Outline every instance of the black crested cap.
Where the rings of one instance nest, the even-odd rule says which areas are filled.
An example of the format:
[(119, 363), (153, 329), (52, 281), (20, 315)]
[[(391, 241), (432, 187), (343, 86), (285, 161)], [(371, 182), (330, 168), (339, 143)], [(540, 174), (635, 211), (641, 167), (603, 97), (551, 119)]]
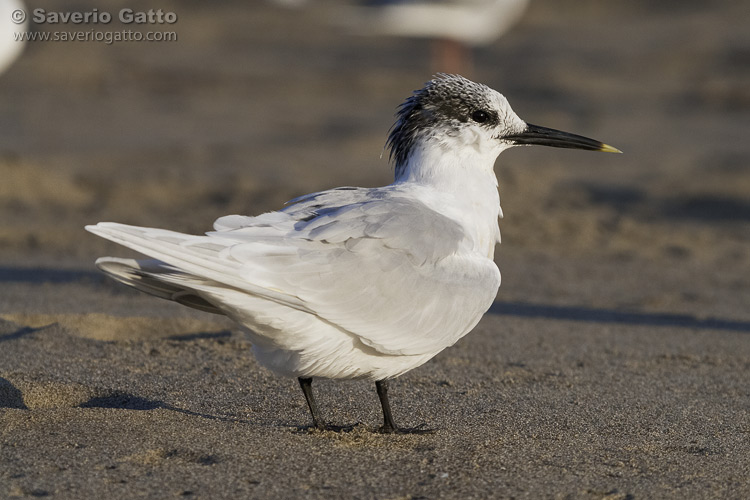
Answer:
[(400, 175), (415, 143), (422, 133), (431, 130), (439, 123), (455, 128), (470, 120), (475, 112), (480, 111), (485, 112), (482, 123), (488, 126), (496, 126), (499, 120), (498, 114), (493, 108), (490, 96), (495, 92), (485, 85), (473, 82), (459, 75), (437, 74), (432, 80), (426, 83), (424, 87), (416, 91), (399, 106), (396, 114), (397, 120), (390, 131), (386, 146), (390, 149), (390, 159), (395, 162), (396, 178)]

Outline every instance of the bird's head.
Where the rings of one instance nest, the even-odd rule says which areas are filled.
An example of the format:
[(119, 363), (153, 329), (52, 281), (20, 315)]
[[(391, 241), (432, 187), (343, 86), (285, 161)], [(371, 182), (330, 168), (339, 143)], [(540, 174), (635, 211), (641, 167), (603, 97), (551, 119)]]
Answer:
[(395, 162), (396, 178), (400, 178), (416, 148), (424, 147), (428, 144), (437, 146), (446, 151), (461, 151), (468, 155), (475, 154), (493, 163), (499, 153), (510, 147), (522, 145), (537, 145), (598, 151), (615, 152), (619, 150), (595, 140), (561, 131), (529, 124), (516, 115), (503, 95), (484, 85), (476, 83), (457, 75), (440, 74), (408, 98), (398, 109), (396, 122), (392, 128), (388, 140), (391, 159)]

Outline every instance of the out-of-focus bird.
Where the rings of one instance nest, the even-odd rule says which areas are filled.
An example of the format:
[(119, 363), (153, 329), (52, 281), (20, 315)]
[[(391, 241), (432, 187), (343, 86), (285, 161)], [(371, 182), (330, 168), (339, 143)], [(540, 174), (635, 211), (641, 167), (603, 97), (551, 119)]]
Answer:
[(22, 51), (25, 45), (25, 41), (20, 38), (27, 30), (28, 26), (27, 12), (21, 0), (0, 0), (0, 74), (9, 68), (12, 63), (16, 60)]
[(348, 9), (344, 17), (354, 33), (433, 39), (433, 70), (443, 72), (469, 74), (473, 71), (472, 52), (474, 47), (489, 45), (506, 32), (520, 20), (530, 0), (370, 0), (359, 6)]

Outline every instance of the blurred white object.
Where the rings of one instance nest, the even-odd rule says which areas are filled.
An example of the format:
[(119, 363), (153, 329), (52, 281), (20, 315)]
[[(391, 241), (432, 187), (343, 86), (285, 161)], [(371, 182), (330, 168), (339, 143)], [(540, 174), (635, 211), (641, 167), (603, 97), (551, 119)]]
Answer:
[(267, 0), (267, 2), (271, 3), (283, 8), (297, 8), (305, 6), (308, 2), (308, 0)]
[(363, 34), (435, 39), (434, 70), (452, 73), (466, 73), (471, 71), (471, 48), (490, 44), (507, 31), (520, 20), (528, 5), (529, 0), (375, 0), (364, 6), (353, 8), (347, 13), (346, 23), (358, 33)]
[(25, 8), (24, 4), (19, 0), (0, 0), (0, 73), (4, 72), (15, 60), (20, 54), (24, 48), (25, 42), (16, 40), (18, 34), (26, 32), (28, 28), (28, 12)]
[(442, 39), (450, 39), (471, 46), (478, 46), (490, 44), (514, 25), (520, 19), (530, 0), (424, 0), (418, 1), (400, 0), (372, 3), (368, 6), (358, 8), (363, 16), (360, 21), (364, 21), (361, 27), (375, 34)]

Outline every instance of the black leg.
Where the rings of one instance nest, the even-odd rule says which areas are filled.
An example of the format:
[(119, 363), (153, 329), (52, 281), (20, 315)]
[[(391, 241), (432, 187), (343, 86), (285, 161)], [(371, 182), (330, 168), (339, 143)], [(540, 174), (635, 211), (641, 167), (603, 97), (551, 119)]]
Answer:
[(381, 403), (384, 419), (384, 423), (380, 430), (383, 433), (393, 433), (398, 431), (393, 419), (388, 398), (388, 384), (387, 380), (381, 380), (376, 382), (376, 389)]
[(321, 416), (314, 398), (311, 385), (312, 383), (312, 378), (308, 378), (298, 377), (298, 380), (303, 392), (312, 416), (313, 422), (313, 426), (318, 429), (322, 430), (326, 428), (325, 424)]
[(434, 432), (434, 430), (424, 428), (424, 424), (421, 425), (414, 428), (398, 428), (393, 419), (388, 397), (388, 380), (376, 381), (376, 389), (381, 403), (384, 420), (384, 424), (379, 430), (380, 433), (385, 433), (389, 434), (393, 433), (404, 434), (429, 434)]

